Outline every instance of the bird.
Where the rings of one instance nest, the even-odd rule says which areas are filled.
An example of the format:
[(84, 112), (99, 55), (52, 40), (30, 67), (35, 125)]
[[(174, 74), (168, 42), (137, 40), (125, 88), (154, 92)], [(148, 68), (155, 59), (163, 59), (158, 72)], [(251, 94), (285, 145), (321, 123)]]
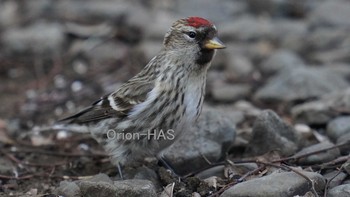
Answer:
[(190, 135), (187, 128), (196, 121), (201, 112), (204, 98), (207, 72), (215, 55), (217, 49), (222, 49), (226, 47), (219, 38), (216, 26), (207, 19), (196, 16), (192, 16), (175, 21), (165, 35), (162, 48), (139, 73), (120, 86), (116, 91), (102, 97), (90, 106), (75, 114), (61, 120), (69, 123), (84, 124), (88, 125), (91, 135), (105, 150), (110, 157), (112, 163), (117, 165), (121, 176), (120, 166), (126, 165), (130, 162), (148, 155), (154, 155), (162, 159), (162, 153), (181, 136)]

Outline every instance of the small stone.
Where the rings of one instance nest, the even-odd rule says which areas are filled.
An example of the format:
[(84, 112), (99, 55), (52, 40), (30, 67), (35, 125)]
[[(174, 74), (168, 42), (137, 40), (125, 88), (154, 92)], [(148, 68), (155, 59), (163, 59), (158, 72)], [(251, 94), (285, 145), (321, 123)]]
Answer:
[(350, 133), (346, 133), (348, 134), (345, 134), (341, 136), (337, 139), (337, 143), (336, 143), (337, 145), (342, 144), (347, 144), (338, 148), (340, 149), (340, 150), (343, 155), (345, 155), (349, 153), (350, 151)]
[(215, 166), (211, 168), (204, 170), (195, 175), (197, 177), (200, 179), (206, 179), (210, 177), (220, 177), (224, 178), (224, 172), (225, 166), (223, 165), (218, 165), (220, 166)]
[(9, 53), (24, 53), (28, 52), (33, 54), (54, 54), (62, 50), (62, 47), (65, 41), (65, 37), (64, 35), (63, 28), (60, 24), (39, 22), (30, 26), (21, 28), (10, 28), (2, 33), (1, 41), (5, 50)]
[(331, 64), (326, 64), (324, 69), (327, 70), (329, 71), (327, 72), (333, 72), (338, 74), (341, 75), (346, 78), (350, 77), (350, 64), (342, 63), (329, 63)]
[(323, 175), (326, 180), (331, 181), (328, 184), (329, 189), (333, 188), (341, 184), (347, 176), (347, 174), (343, 172), (340, 172), (336, 170), (332, 171)]
[[(339, 47), (341, 43), (343, 43), (345, 39), (349, 36), (348, 32), (346, 30), (338, 29), (327, 27), (322, 27), (315, 29), (311, 34), (307, 34), (307, 43), (309, 47), (318, 51), (324, 50), (328, 50), (332, 49), (337, 48)], [(334, 64), (334, 62), (331, 63)]]
[(346, 197), (350, 196), (350, 184), (343, 184), (345, 185), (340, 185), (333, 188), (328, 191), (327, 196), (328, 197)]
[(248, 151), (255, 155), (259, 155), (267, 153), (270, 151), (278, 150), (282, 155), (287, 156), (294, 154), (297, 150), (300, 142), (300, 138), (293, 128), (285, 123), (281, 119), (276, 113), (270, 110), (264, 110), (257, 118), (254, 123), (253, 128), (252, 136), (249, 145)]
[(113, 182), (109, 176), (103, 173), (98, 173), (100, 174), (95, 175), (89, 179), (85, 180), (87, 181), (94, 182), (104, 182), (108, 183), (113, 184)]
[(295, 124), (294, 127), (295, 131), (299, 133), (302, 137), (304, 139), (308, 139), (313, 136), (313, 132), (311, 128), (308, 125), (304, 124)]
[(228, 22), (226, 23), (222, 23), (220, 30), (220, 36), (224, 39), (236, 40), (243, 41), (250, 41), (260, 39), (269, 38), (271, 34), (272, 36), (273, 30), (273, 24), (270, 19), (264, 18), (258, 18), (250, 16), (245, 16), (237, 18), (233, 21)]
[(177, 174), (182, 175), (197, 171), (198, 170), (210, 165), (206, 159), (212, 162), (217, 162), (225, 153), (233, 142), (235, 137), (235, 124), (220, 111), (210, 108), (205, 107), (197, 122), (193, 127), (189, 128), (191, 135), (187, 135), (182, 137), (164, 152), (163, 156), (165, 159), (174, 169)]
[[(320, 164), (331, 161), (339, 156), (340, 156), (340, 152), (338, 148), (334, 148), (336, 149), (331, 149), (327, 151), (315, 154), (310, 155), (306, 157), (298, 159), (301, 164), (311, 165), (314, 164)], [(303, 155), (308, 153), (318, 151), (324, 149), (330, 148), (330, 147), (334, 146), (334, 144), (330, 142), (325, 141), (318, 144), (312, 145), (308, 147), (304, 148), (293, 156), (298, 157), (299, 155)]]
[(97, 39), (93, 41), (85, 41), (81, 46), (81, 50), (84, 51), (89, 58), (95, 64), (100, 64), (107, 63), (113, 61), (117, 61), (123, 58), (127, 55), (127, 46), (121, 43), (117, 42), (112, 42), (112, 41), (102, 44), (101, 45), (102, 40)]
[[(126, 196), (135, 197), (140, 196), (151, 197), (156, 196), (155, 188), (152, 182), (147, 180), (141, 180), (133, 179), (121, 181), (116, 181), (111, 183), (111, 181), (106, 179), (105, 174), (94, 178), (97, 180), (89, 181), (90, 180), (78, 181), (77, 184), (79, 187), (81, 192), (80, 195), (90, 197), (96, 196), (97, 195), (103, 197), (109, 197)], [(102, 179), (102, 181), (99, 181), (96, 179)]]
[(243, 84), (216, 84), (212, 89), (212, 95), (214, 99), (215, 100), (219, 102), (231, 102), (236, 101), (240, 99), (246, 98), (249, 94), (251, 90), (251, 88), (249, 85)]
[(342, 27), (350, 27), (350, 21), (348, 20), (350, 17), (350, 4), (348, 1), (338, 0), (334, 0), (332, 1), (325, 1), (316, 8), (310, 15), (311, 22), (316, 26), (323, 26)]
[(274, 53), (267, 59), (262, 63), (261, 68), (264, 73), (272, 74), (277, 72), (285, 68), (289, 68), (289, 69), (293, 68), (304, 67), (305, 65), (302, 59), (296, 54), (291, 51), (283, 49), (279, 50)]
[(269, 80), (263, 87), (259, 89), (255, 95), (255, 99), (267, 102), (280, 101), (289, 102), (296, 101), (300, 101), (320, 97), (327, 94), (345, 89), (349, 86), (348, 82), (340, 75), (335, 74), (337, 73), (326, 72), (323, 70), (318, 68), (300, 67), (302, 68), (289, 69), (285, 69)]
[(13, 1), (9, 1), (7, 2), (2, 2), (2, 4), (0, 8), (0, 26), (6, 27), (16, 25), (20, 20), (20, 7), (18, 2)]
[(120, 196), (137, 197), (141, 196), (146, 197), (152, 197), (157, 196), (156, 190), (152, 182), (148, 180), (129, 179), (131, 180), (117, 181), (115, 181), (114, 184), (115, 190), (116, 188), (116, 194), (115, 192), (114, 196)]
[(81, 197), (80, 189), (78, 185), (74, 182), (65, 181), (61, 181), (59, 187), (55, 189), (53, 193), (57, 195), (73, 197)]
[[(259, 178), (249, 180), (235, 185), (229, 189), (224, 192), (220, 197), (238, 197), (242, 196), (247, 197), (254, 197), (277, 196), (290, 196), (303, 195), (311, 190), (311, 184), (303, 177), (299, 175), (294, 172), (283, 172), (279, 173), (275, 173)], [(319, 192), (323, 191), (325, 184), (325, 180), (320, 174), (316, 173), (298, 170), (303, 174), (308, 177), (314, 182), (316, 191)]]
[[(233, 55), (228, 52), (226, 52), (227, 54), (226, 55), (228, 59), (228, 63), (226, 74), (229, 78), (237, 78), (249, 76), (254, 70), (254, 67), (250, 59), (242, 55)], [(224, 54), (225, 52), (221, 52)]]
[(350, 116), (340, 116), (342, 117), (338, 117), (327, 124), (327, 135), (334, 141), (339, 138), (339, 137), (348, 133), (350, 133)]
[(155, 41), (151, 40), (153, 41), (145, 41), (140, 44), (139, 49), (145, 54), (145, 58), (149, 60), (153, 58), (161, 49), (162, 45), (162, 41), (160, 40)]
[(332, 119), (343, 112), (347, 112), (350, 111), (350, 88), (344, 90), (335, 92), (331, 94), (327, 94), (319, 100), (309, 102), (294, 106), (292, 109), (293, 118), (299, 122), (310, 124), (326, 124)]
[(81, 81), (75, 81), (71, 84), (71, 88), (73, 92), (77, 92), (81, 90), (83, 87), (83, 85)]

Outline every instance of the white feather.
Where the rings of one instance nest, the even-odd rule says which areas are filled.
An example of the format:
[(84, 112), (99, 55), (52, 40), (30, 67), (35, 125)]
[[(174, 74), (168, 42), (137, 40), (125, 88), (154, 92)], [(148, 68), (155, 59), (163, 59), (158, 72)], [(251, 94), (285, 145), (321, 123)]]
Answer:
[(186, 86), (186, 91), (184, 101), (185, 106), (186, 104), (186, 116), (190, 121), (195, 119), (197, 114), (198, 109), (197, 108), (199, 100), (200, 102), (201, 97), (201, 93), (202, 83), (204, 83), (200, 80), (194, 80), (190, 82), (188, 82), (188, 86)]
[(115, 110), (119, 111), (119, 109), (112, 95), (109, 95), (108, 98), (110, 106)]
[(159, 95), (158, 86), (156, 85), (147, 95), (147, 97), (145, 101), (139, 104), (135, 105), (131, 111), (129, 113), (129, 117), (132, 118), (133, 118), (137, 116), (145, 110), (147, 109), (145, 108), (152, 106), (150, 105)]

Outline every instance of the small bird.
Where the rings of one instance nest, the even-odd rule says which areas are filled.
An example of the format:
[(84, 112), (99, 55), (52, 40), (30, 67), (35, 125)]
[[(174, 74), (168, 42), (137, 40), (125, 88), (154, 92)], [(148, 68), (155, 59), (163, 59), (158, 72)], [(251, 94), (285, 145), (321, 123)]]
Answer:
[(60, 120), (80, 124), (88, 124), (91, 134), (110, 156), (113, 164), (117, 165), (120, 172), (120, 165), (124, 165), (130, 161), (141, 158), (148, 154), (156, 155), (160, 159), (162, 151), (182, 135), (191, 135), (186, 128), (196, 120), (201, 112), (206, 82), (206, 74), (217, 49), (225, 48), (224, 44), (217, 38), (217, 30), (214, 24), (204, 18), (196, 17), (189, 17), (175, 21), (165, 36), (162, 49), (138, 74), (126, 82), (116, 91), (101, 98), (89, 107), (74, 115)]

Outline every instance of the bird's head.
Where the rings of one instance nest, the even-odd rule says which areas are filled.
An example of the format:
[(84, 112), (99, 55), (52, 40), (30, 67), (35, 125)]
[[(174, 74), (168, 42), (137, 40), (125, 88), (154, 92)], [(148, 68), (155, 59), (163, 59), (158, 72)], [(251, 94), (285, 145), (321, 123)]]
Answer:
[(197, 64), (203, 65), (209, 63), (212, 59), (214, 55), (216, 49), (221, 49), (226, 47), (217, 37), (217, 30), (214, 24), (207, 20), (203, 18), (197, 17), (187, 17), (189, 18), (180, 19), (173, 23), (170, 29), (165, 36), (163, 44), (164, 44), (164, 49), (168, 51), (174, 51), (181, 55), (185, 59), (184, 55), (189, 56), (188, 58), (194, 58)]

